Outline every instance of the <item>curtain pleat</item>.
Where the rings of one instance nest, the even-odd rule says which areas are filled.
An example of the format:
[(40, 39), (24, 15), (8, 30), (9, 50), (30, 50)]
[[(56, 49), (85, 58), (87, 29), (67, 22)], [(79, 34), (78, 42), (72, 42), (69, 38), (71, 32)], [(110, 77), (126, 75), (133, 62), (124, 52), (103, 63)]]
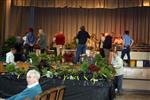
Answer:
[(13, 3), (11, 3), (15, 6), (27, 6), (42, 7), (53, 7), (57, 8), (62, 7), (62, 8), (68, 6), (66, 7), (77, 8), (81, 8), (79, 7), (86, 8), (122, 8), (135, 7), (139, 6), (140, 7), (145, 4), (148, 5), (150, 5), (150, 0), (12, 0)]

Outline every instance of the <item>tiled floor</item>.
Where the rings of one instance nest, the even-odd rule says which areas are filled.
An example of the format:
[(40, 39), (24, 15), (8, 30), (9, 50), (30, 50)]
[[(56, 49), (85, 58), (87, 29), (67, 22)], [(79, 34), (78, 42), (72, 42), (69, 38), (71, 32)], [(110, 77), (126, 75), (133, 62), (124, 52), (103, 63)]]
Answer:
[[(123, 89), (130, 90), (141, 90), (144, 91), (142, 90), (146, 91), (150, 91), (150, 80), (134, 80), (128, 79), (124, 79), (123, 82)], [(149, 98), (149, 100), (150, 100), (150, 99)]]
[[(143, 91), (143, 92), (139, 92), (137, 93), (137, 92), (130, 92), (128, 91), (128, 92), (127, 91), (122, 94), (122, 95), (116, 96), (116, 98), (114, 100), (150, 100), (150, 92), (145, 92)], [(143, 93), (144, 92), (144, 93)]]
[(149, 67), (145, 68), (147, 67), (143, 68), (139, 68), (135, 67), (135, 68), (128, 67), (124, 67), (124, 77), (126, 78), (139, 79), (146, 79), (150, 80), (150, 67)]
[(117, 97), (113, 100), (150, 100), (150, 80), (138, 80), (124, 79), (123, 82), (123, 88), (124, 90), (122, 95), (116, 96)]

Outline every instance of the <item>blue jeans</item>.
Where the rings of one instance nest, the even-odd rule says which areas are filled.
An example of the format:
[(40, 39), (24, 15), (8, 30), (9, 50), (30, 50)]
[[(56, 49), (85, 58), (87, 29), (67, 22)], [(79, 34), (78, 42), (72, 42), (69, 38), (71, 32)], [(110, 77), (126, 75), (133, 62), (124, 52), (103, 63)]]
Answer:
[(121, 58), (123, 59), (125, 55), (126, 53), (127, 55), (127, 59), (128, 57), (127, 63), (130, 64), (130, 47), (129, 46), (125, 48), (122, 50)]
[(114, 83), (116, 89), (118, 89), (118, 93), (121, 93), (122, 91), (122, 87), (123, 79), (123, 75), (118, 75), (120, 76), (115, 76)]
[(74, 63), (75, 63), (79, 62), (80, 56), (82, 54), (86, 53), (86, 45), (84, 44), (78, 44), (77, 47), (76, 55)]

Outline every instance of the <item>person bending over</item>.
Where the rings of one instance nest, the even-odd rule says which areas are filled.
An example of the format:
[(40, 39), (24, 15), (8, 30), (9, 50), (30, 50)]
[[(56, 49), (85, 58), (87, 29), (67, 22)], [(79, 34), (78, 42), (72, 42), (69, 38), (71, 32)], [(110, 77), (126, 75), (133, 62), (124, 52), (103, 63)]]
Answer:
[(16, 51), (15, 47), (12, 47), (10, 51), (7, 53), (6, 54), (6, 63), (9, 64), (11, 63), (16, 65), (14, 53), (15, 55)]

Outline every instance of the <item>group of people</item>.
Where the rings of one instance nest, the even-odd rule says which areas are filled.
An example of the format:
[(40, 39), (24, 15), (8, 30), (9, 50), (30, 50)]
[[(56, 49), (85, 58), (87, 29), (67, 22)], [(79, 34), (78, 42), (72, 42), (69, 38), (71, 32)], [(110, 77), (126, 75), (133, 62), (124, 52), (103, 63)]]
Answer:
[[(116, 38), (114, 41), (113, 38), (114, 33), (113, 32), (109, 33), (101, 33), (100, 36), (100, 44), (99, 49), (100, 47), (100, 52), (101, 56), (106, 58), (108, 63), (110, 64), (109, 58), (110, 56), (110, 51), (112, 50), (113, 44), (114, 46), (113, 50), (114, 49), (118, 49), (119, 46), (122, 50), (121, 57), (123, 59), (126, 53), (128, 58), (127, 62), (130, 66), (130, 48), (133, 44), (133, 40), (129, 35), (129, 31), (126, 31), (124, 32), (122, 38), (121, 36)], [(76, 36), (77, 42), (77, 47), (75, 61), (74, 61), (75, 63), (79, 62), (80, 56), (82, 54), (86, 53), (86, 43), (87, 41), (90, 37), (89, 33), (86, 31), (84, 26), (82, 26), (81, 25), (80, 30), (77, 34)]]
[[(44, 29), (39, 29), (37, 39), (32, 28), (29, 28), (28, 32), (26, 32), (25, 36), (22, 38), (24, 42), (23, 41), (23, 46), (25, 50), (25, 54), (27, 55), (31, 52), (33, 52), (33, 47), (34, 49), (35, 44), (38, 44), (40, 48), (41, 53), (44, 53), (47, 47), (47, 43), (46, 36), (43, 30)], [(80, 59), (80, 55), (86, 53), (86, 43), (87, 41), (90, 37), (89, 33), (86, 31), (84, 26), (81, 26), (79, 31), (76, 36), (77, 44), (76, 54), (75, 56), (74, 63), (78, 63)], [(110, 56), (110, 50), (112, 49), (113, 41), (113, 33), (101, 33), (100, 36), (100, 54), (108, 60), (106, 61), (110, 64), (109, 58)], [(130, 64), (130, 48), (133, 44), (133, 40), (129, 35), (129, 31), (125, 31), (122, 37), (118, 38), (118, 41), (114, 41), (115, 45), (118, 43), (119, 39), (123, 40), (122, 41), (122, 51), (121, 58), (123, 59), (126, 53), (129, 61), (126, 63)], [(61, 53), (61, 48), (62, 50), (64, 43), (65, 45), (65, 37), (63, 33), (64, 32), (59, 32), (57, 33), (56, 33), (53, 39), (53, 43), (55, 43), (55, 46), (57, 51), (57, 55), (60, 55)], [(10, 63), (10, 62), (14, 63), (14, 57), (12, 57), (15, 52), (14, 48), (12, 48), (9, 53), (6, 54), (6, 63)], [(17, 48), (18, 50), (18, 47)]]
[[(123, 36), (118, 38), (116, 40), (115, 39), (113, 44), (113, 40), (113, 36), (112, 38), (113, 33), (102, 33), (100, 37), (100, 52), (101, 56), (106, 58), (108, 63), (112, 64), (112, 65), (115, 69), (116, 72), (114, 82), (116, 90), (117, 93), (120, 94), (122, 93), (122, 88), (123, 74), (124, 70), (123, 72), (123, 59), (126, 53), (128, 58), (127, 62), (129, 66), (130, 64), (130, 49), (133, 44), (134, 41), (133, 40), (130, 36), (129, 33), (129, 31), (125, 31), (123, 34)], [(74, 63), (80, 62), (79, 61), (81, 53), (82, 54), (86, 53), (86, 43), (87, 41), (90, 37), (89, 33), (86, 31), (84, 26), (81, 26), (79, 31), (76, 36), (77, 40), (77, 46), (76, 55)], [(112, 45), (116, 45), (115, 46), (113, 50), (113, 53), (111, 62), (109, 62), (110, 50), (112, 49)], [(121, 57), (120, 56), (118, 53), (118, 46), (122, 48)]]
[(16, 64), (15, 62), (20, 61), (25, 61), (27, 57), (28, 54), (32, 52), (33, 52), (34, 47), (36, 43), (38, 43), (40, 47), (41, 51), (41, 53), (45, 53), (44, 52), (46, 48), (46, 38), (45, 34), (42, 29), (39, 29), (38, 39), (36, 39), (36, 37), (32, 28), (29, 28), (28, 32), (25, 33), (25, 36), (22, 37), (18, 36), (16, 38), (16, 44), (12, 46), (9, 52), (7, 53), (6, 54), (6, 62), (7, 64), (11, 63)]
[[(116, 86), (117, 92), (120, 93), (122, 92), (122, 88), (123, 72), (123, 59), (125, 55), (126, 54), (127, 54), (128, 60), (128, 64), (130, 64), (130, 48), (133, 44), (133, 40), (129, 35), (129, 31), (125, 31), (121, 39), (114, 43), (117, 45), (117, 43), (122, 44), (122, 49), (121, 58), (118, 53), (118, 49), (116, 47), (113, 51), (113, 54), (111, 63), (114, 68), (115, 68), (116, 72), (114, 82)], [(41, 50), (41, 53), (44, 53), (46, 48), (46, 38), (45, 34), (42, 29), (39, 29), (39, 33), (38, 37), (39, 37), (37, 41), (35, 36), (31, 27), (29, 30), (23, 38), (24, 42), (23, 46), (24, 45), (27, 51), (27, 53), (32, 52), (33, 52), (33, 48), (36, 43), (38, 42)], [(75, 58), (73, 63), (77, 64), (79, 62), (80, 58), (81, 55), (86, 53), (86, 43), (87, 41), (90, 37), (89, 33), (86, 31), (84, 26), (81, 26), (79, 31), (76, 36), (77, 47), (76, 52)], [(111, 42), (113, 41), (112, 34), (114, 33), (107, 33), (105, 34), (101, 34), (100, 41), (100, 54), (108, 60), (109, 58), (110, 51), (112, 47), (113, 43)], [(29, 85), (23, 92), (24, 93), (17, 94), (17, 95), (12, 97), (9, 99), (7, 100), (14, 100), (11, 98), (18, 98), (18, 94), (20, 96), (19, 99), (15, 99), (15, 100), (19, 100), (20, 98), (24, 98), (21, 96), (28, 91), (30, 91), (30, 87), (31, 89), (34, 85), (35, 86), (39, 87), (37, 88), (39, 92), (38, 93), (42, 92), (38, 82), (40, 76), (39, 75), (37, 72), (33, 71), (34, 74), (35, 72), (37, 76), (34, 78), (36, 79), (35, 84), (30, 86), (30, 78), (32, 78), (33, 77), (27, 74), (27, 81)], [(54, 36), (54, 41), (56, 41), (56, 43), (58, 50), (57, 52), (60, 54), (60, 50), (58, 49), (61, 49), (65, 42), (65, 37), (63, 33), (61, 31)], [(11, 48), (10, 53), (9, 51), (6, 55), (6, 63), (14, 63), (15, 65), (14, 56), (13, 54), (17, 51), (16, 50), (15, 48)], [(122, 42), (119, 41), (122, 40)], [(33, 93), (35, 92), (34, 90)], [(37, 94), (36, 92), (35, 94)], [(29, 72), (30, 74), (30, 71)], [(31, 72), (32, 74), (32, 71)]]
[(110, 55), (110, 51), (115, 50), (115, 51), (117, 50), (121, 50), (121, 57), (123, 60), (126, 53), (128, 58), (127, 61), (127, 62), (130, 67), (130, 49), (133, 44), (134, 41), (133, 40), (129, 35), (129, 31), (125, 31), (123, 34), (123, 36), (120, 36), (120, 35), (115, 38), (113, 38), (113, 32), (109, 33), (101, 33), (100, 38), (100, 53), (102, 56), (103, 57), (107, 57), (105, 58), (109, 61), (107, 62), (110, 63), (109, 59)]
[(46, 36), (43, 30), (43, 29), (40, 28), (38, 31), (38, 39), (36, 39), (36, 37), (32, 28), (29, 28), (29, 29), (28, 33), (27, 31), (24, 37), (23, 38), (24, 43), (23, 44), (26, 50), (26, 53), (29, 54), (29, 53), (34, 51), (33, 50), (35, 44), (39, 44), (39, 46), (42, 54), (43, 52), (44, 54), (47, 45), (46, 42)]
[[(17, 40), (16, 44), (12, 46), (10, 50), (6, 55), (6, 63), (10, 63), (17, 64), (14, 62), (21, 61), (25, 61), (27, 57), (28, 54), (34, 52), (34, 47), (38, 47), (36, 48), (40, 49), (40, 53), (45, 53), (47, 48), (47, 38), (45, 33), (41, 27), (38, 31), (38, 34), (37, 35), (35, 34), (33, 29), (31, 28), (30, 27), (23, 37), (17, 36), (16, 39)], [(53, 45), (56, 49), (57, 55), (60, 55), (61, 54), (61, 50), (60, 50), (63, 46), (65, 42), (65, 37), (63, 33), (64, 32), (58, 32), (58, 34), (57, 32), (53, 38)]]

